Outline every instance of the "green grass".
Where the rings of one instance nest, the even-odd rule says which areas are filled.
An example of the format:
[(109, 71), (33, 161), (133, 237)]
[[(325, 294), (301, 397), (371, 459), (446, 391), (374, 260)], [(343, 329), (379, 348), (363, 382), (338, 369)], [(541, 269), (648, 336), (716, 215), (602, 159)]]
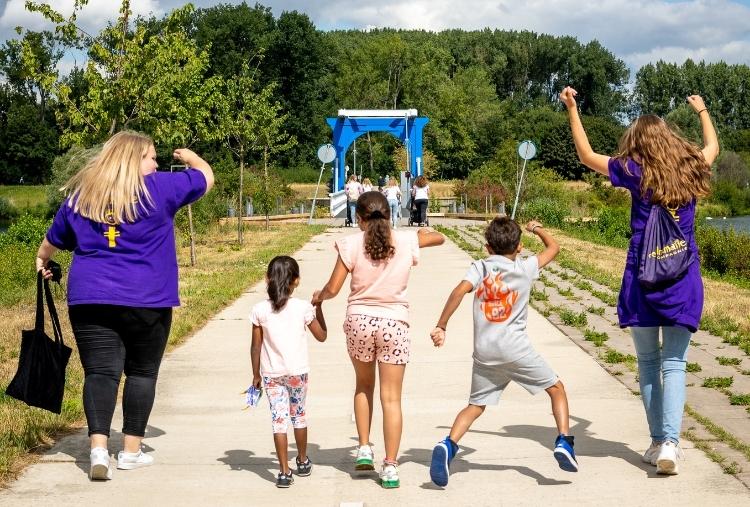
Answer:
[(702, 371), (702, 367), (698, 363), (692, 362), (688, 362), (686, 366), (686, 371), (689, 372), (698, 372)]
[(0, 185), (0, 198), (4, 198), (8, 200), (10, 204), (22, 212), (28, 209), (32, 209), (42, 205), (47, 206), (46, 186), (42, 185)]
[(561, 308), (558, 312), (558, 314), (564, 324), (569, 326), (581, 328), (587, 326), (587, 317), (585, 312), (577, 313), (565, 308)]
[(590, 329), (586, 329), (584, 333), (584, 340), (593, 342), (595, 346), (599, 347), (603, 345), (609, 338), (608, 334), (604, 332), (598, 332)]
[(585, 280), (577, 280), (572, 283), (579, 289), (591, 292), (593, 289), (593, 287), (591, 283)]
[(628, 363), (633, 364), (637, 362), (637, 358), (629, 354), (624, 354), (620, 352), (613, 349), (607, 349), (603, 356), (603, 360), (608, 363), (611, 364)]
[(750, 394), (732, 394), (730, 397), (730, 405), (750, 406)]
[(733, 358), (721, 356), (715, 358), (721, 366), (722, 365), (738, 365), (743, 361), (739, 358)]
[(738, 439), (733, 435), (706, 417), (698, 413), (687, 404), (686, 403), (684, 408), (687, 413), (706, 428), (707, 431), (724, 443), (730, 447), (742, 453), (746, 459), (750, 461), (750, 445)]
[(597, 307), (593, 305), (591, 305), (585, 310), (591, 313), (599, 316), (603, 316), (605, 312), (605, 308), (603, 307)]
[(535, 289), (532, 287), (530, 294), (531, 299), (534, 301), (547, 301), (549, 300), (549, 296), (547, 295), (546, 291), (543, 290), (539, 291)]
[(702, 387), (713, 388), (726, 388), (730, 387), (733, 383), (733, 377), (709, 377), (705, 379), (702, 384)]
[[(220, 310), (240, 296), (244, 290), (263, 279), (268, 261), (278, 254), (291, 254), (307, 242), (310, 237), (325, 230), (325, 226), (310, 226), (298, 224), (273, 225), (267, 233), (262, 226), (249, 227), (242, 248), (233, 249), (236, 231), (233, 227), (212, 230), (210, 235), (198, 238), (197, 266), (189, 267), (189, 250), (184, 246), (179, 249), (178, 257), (180, 265), (180, 296), (183, 305), (175, 310), (170, 342), (172, 346), (182, 342)], [(44, 445), (54, 435), (79, 423), (83, 417), (81, 398), (83, 375), (79, 360), (74, 354), (67, 369), (66, 388), (62, 414), (58, 416), (23, 404), (0, 393), (0, 485), (16, 476), (25, 454)], [(10, 361), (17, 344), (21, 329), (29, 326), (21, 319), (7, 331), (7, 339), (0, 343)], [(32, 304), (28, 299), (13, 306), (0, 306), (0, 315), (29, 312)], [(63, 333), (68, 342), (72, 344), (73, 340), (67, 319), (63, 317)], [(59, 292), (57, 304), (58, 308), (64, 307), (64, 293)], [(6, 386), (11, 377), (0, 375), (0, 385)], [(4, 369), (9, 376), (16, 370), (14, 365)]]
[(574, 294), (571, 288), (569, 286), (568, 288), (562, 289), (558, 289), (558, 292), (561, 296), (568, 297), (574, 296)]

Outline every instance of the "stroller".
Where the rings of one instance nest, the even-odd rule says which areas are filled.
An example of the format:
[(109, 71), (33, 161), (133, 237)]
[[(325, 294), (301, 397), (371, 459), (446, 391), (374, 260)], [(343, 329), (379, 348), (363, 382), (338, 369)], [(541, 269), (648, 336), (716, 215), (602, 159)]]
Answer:
[[(408, 224), (409, 226), (416, 225), (418, 226), (420, 223), (420, 218), (419, 209), (415, 202), (414, 198), (410, 196), (409, 205), (409, 217)], [(429, 220), (425, 212), (425, 226), (429, 226)]]

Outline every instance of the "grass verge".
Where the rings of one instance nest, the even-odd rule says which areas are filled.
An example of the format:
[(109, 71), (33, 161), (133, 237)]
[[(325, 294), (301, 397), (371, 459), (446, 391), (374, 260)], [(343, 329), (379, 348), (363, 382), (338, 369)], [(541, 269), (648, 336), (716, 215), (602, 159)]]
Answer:
[[(241, 292), (263, 278), (269, 259), (280, 254), (290, 254), (300, 248), (314, 235), (323, 231), (326, 227), (297, 224), (272, 225), (268, 232), (261, 226), (248, 226), (244, 244), (240, 248), (232, 239), (237, 230), (233, 228), (215, 228), (197, 240), (197, 266), (189, 267), (189, 248), (183, 245), (177, 250), (180, 269), (180, 293), (182, 306), (175, 310), (170, 340), (171, 347), (183, 342), (222, 308), (240, 296)], [(43, 449), (52, 443), (55, 435), (81, 423), (83, 415), (81, 396), (83, 374), (74, 345), (74, 353), (67, 370), (66, 389), (62, 414), (58, 416), (23, 404), (1, 393), (0, 398), (0, 485), (8, 483), (31, 459), (27, 453)], [(26, 299), (10, 307), (0, 307), (0, 318), (5, 323), (0, 364), (0, 385), (7, 386), (15, 371), (21, 329), (32, 326), (33, 318), (33, 300)], [(70, 346), (74, 343), (66, 313), (63, 291), (59, 291), (57, 305), (60, 310), (64, 336)], [(28, 258), (28, 265), (32, 266), (33, 258)]]

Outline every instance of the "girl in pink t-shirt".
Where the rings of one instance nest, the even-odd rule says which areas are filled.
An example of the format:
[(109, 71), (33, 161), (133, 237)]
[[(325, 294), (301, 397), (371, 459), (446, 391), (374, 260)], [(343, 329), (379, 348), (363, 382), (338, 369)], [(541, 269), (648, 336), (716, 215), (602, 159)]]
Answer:
[(376, 369), (376, 363), (380, 378), (380, 397), (383, 410), (383, 426), (386, 454), (380, 476), (382, 486), (388, 488), (399, 487), (397, 455), (402, 431), (401, 394), (405, 367), (409, 359), (409, 336), (407, 286), (410, 268), (418, 263), (419, 248), (443, 244), (445, 238), (439, 233), (423, 229), (417, 231), (392, 231), (390, 227), (390, 210), (387, 200), (380, 192), (373, 191), (362, 194), (357, 201), (356, 210), (361, 232), (347, 236), (337, 241), (338, 258), (330, 279), (324, 288), (313, 295), (313, 303), (336, 297), (348, 275), (351, 274), (350, 292), (344, 328), (348, 351), (356, 374), (356, 387), (354, 395), (354, 409), (359, 442), (356, 464), (356, 470), (374, 470), (373, 450), (370, 446), (370, 430)]
[(289, 487), (293, 482), (292, 474), (288, 464), (288, 454), (287, 431), (290, 419), (293, 427), (298, 453), (296, 460), (297, 475), (304, 476), (311, 475), (312, 463), (306, 454), (307, 430), (305, 406), (309, 367), (307, 348), (307, 328), (320, 343), (326, 340), (327, 330), (320, 303), (314, 304), (291, 296), (300, 281), (298, 262), (287, 256), (276, 256), (269, 264), (266, 275), (268, 298), (253, 306), (250, 318), (253, 325), (251, 355), (253, 374), (253, 384), (257, 389), (264, 385), (271, 411), (274, 442), (280, 466), (280, 472), (277, 477), (276, 487)]

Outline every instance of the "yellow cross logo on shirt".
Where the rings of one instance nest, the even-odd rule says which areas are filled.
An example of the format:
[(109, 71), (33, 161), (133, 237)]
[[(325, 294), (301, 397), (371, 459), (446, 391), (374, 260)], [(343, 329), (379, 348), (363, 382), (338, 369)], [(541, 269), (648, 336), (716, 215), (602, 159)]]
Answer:
[(111, 249), (117, 246), (115, 240), (116, 238), (120, 236), (120, 232), (117, 231), (115, 226), (109, 225), (107, 231), (102, 234), (109, 240), (108, 245)]

